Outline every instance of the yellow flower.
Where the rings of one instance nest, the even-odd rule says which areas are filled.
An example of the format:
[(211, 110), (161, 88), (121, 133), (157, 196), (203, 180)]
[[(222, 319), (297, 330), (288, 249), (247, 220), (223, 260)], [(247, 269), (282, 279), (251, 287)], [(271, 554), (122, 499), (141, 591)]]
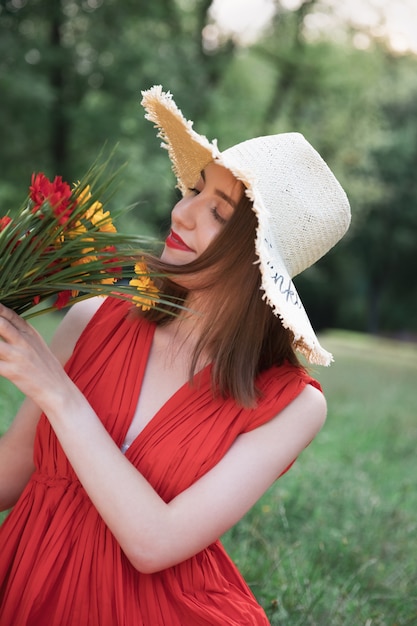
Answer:
[[(85, 204), (91, 198), (90, 185), (86, 185), (86, 187), (78, 193), (77, 194), (77, 203), (80, 205)], [(78, 191), (80, 182), (79, 184), (79, 182), (74, 185), (74, 191)]]
[[(112, 222), (109, 211), (104, 212), (102, 203), (98, 201), (94, 201), (86, 210), (81, 219), (89, 220), (93, 226), (99, 225), (99, 232), (117, 232), (115, 227)], [(89, 184), (84, 189), (79, 192), (77, 196), (77, 202), (80, 206), (88, 203), (92, 196)], [(79, 220), (75, 226), (75, 232), (84, 232), (86, 229)], [(74, 187), (77, 189), (78, 185)]]
[[(77, 221), (72, 229), (67, 231), (65, 234), (66, 239), (71, 239), (75, 238), (84, 233), (88, 231), (87, 230), (85, 226), (79, 221)], [(64, 235), (61, 235), (62, 239), (63, 242), (64, 239)]]
[[(98, 260), (97, 256), (89, 254), (87, 253), (91, 252), (92, 248), (87, 248), (82, 251), (83, 256), (72, 262), (71, 265), (72, 267), (97, 261)], [(116, 282), (116, 278), (107, 276), (99, 281), (102, 284), (113, 284)], [(107, 273), (105, 271), (101, 271), (102, 275)]]
[(150, 310), (155, 305), (159, 298), (159, 291), (158, 289), (150, 277), (145, 263), (142, 261), (135, 264), (135, 273), (137, 277), (130, 280), (130, 285), (136, 287), (139, 293), (137, 296), (132, 296), (136, 306), (140, 307), (144, 311)]
[(99, 225), (99, 232), (117, 232), (115, 227), (112, 222), (109, 211), (103, 212), (102, 209), (102, 204), (98, 202), (95, 202), (90, 209), (88, 213), (94, 208), (94, 212), (88, 217), (93, 225)]
[(84, 255), (80, 257), (76, 260), (71, 263), (71, 266), (76, 266), (89, 263), (97, 261), (97, 257), (94, 255), (87, 254), (93, 250), (93, 248), (86, 248), (82, 250), (82, 255)]
[(117, 281), (115, 280), (117, 279), (110, 277), (103, 279), (99, 282), (102, 284), (113, 284)]

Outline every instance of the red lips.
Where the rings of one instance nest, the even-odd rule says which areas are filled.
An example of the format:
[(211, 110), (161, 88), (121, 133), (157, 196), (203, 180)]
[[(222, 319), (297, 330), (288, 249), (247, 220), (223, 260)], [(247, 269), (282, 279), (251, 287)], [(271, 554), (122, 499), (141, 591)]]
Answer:
[(171, 231), (166, 239), (165, 243), (167, 247), (183, 251), (194, 252), (194, 250), (187, 245), (181, 238), (181, 237), (172, 230)]

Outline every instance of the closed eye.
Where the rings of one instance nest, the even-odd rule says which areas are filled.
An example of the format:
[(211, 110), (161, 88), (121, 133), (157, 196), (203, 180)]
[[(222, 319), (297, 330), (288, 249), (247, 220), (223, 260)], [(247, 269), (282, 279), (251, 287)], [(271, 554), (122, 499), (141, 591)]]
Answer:
[(216, 207), (212, 207), (214, 208), (211, 208), (211, 212), (215, 220), (219, 222), (220, 224), (225, 225), (227, 222), (227, 220), (219, 214)]

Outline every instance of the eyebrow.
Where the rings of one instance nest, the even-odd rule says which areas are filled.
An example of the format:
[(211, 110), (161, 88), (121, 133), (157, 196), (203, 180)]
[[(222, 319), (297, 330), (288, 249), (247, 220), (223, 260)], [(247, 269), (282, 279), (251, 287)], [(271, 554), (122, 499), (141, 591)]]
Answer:
[[(215, 193), (224, 200), (228, 203), (236, 210), (237, 208), (237, 202), (227, 194), (222, 191), (222, 190), (215, 188)], [(206, 179), (204, 170), (201, 171), (201, 176), (204, 182), (206, 182)]]
[(237, 208), (237, 203), (229, 196), (222, 191), (218, 189), (215, 189), (215, 193), (220, 197), (223, 199), (228, 203), (236, 210)]

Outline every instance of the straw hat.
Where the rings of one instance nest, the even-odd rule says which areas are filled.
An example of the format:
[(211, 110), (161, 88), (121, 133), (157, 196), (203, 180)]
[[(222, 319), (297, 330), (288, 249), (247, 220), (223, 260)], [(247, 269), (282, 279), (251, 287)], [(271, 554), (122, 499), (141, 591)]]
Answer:
[(220, 152), (215, 141), (211, 142), (194, 131), (192, 122), (186, 120), (174, 102), (170, 93), (163, 92), (162, 86), (155, 86), (142, 93), (142, 104), (147, 112), (145, 117), (157, 126), (163, 147), (167, 148), (181, 193), (194, 186), (204, 168), (213, 161), (229, 169), (244, 185), (258, 219), (255, 245), (260, 267), (263, 297), (281, 319), (283, 325), (294, 333), (294, 347), (303, 354), (310, 363), (329, 365), (333, 359), (332, 355), (321, 347), (293, 283), (292, 278), (313, 264), (331, 249), (344, 235), (350, 223), (350, 206), (344, 191), (322, 158), (301, 134), (292, 132), (250, 139)]

